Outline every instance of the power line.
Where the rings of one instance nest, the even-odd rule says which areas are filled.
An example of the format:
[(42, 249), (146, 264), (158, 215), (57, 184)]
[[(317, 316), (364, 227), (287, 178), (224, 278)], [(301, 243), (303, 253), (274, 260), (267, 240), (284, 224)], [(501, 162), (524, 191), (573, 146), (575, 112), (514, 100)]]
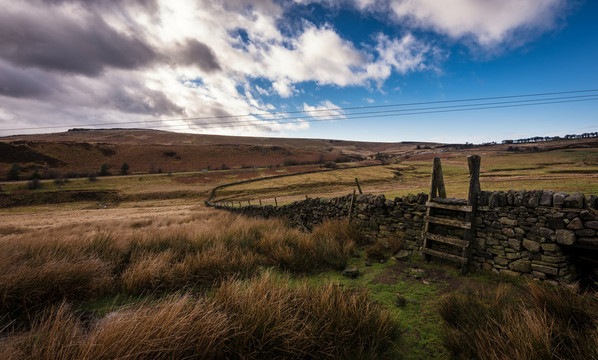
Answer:
[[(62, 125), (0, 129), (0, 131), (15, 131), (48, 129), (70, 127), (80, 127), (133, 124), (144, 124), (158, 122), (221, 119), (259, 116), (263, 119), (204, 122), (197, 124), (187, 124), (209, 128), (220, 128), (246, 126), (267, 125), (262, 122), (274, 121), (278, 124), (282, 124), (349, 119), (357, 119), (437, 113), (512, 107), (529, 106), (594, 100), (598, 94), (555, 97), (547, 97), (545, 96), (598, 92), (598, 89), (589, 89), (557, 92), (511, 95), (463, 99), (380, 105), (293, 111), (256, 114), (228, 115), (204, 117), (195, 117), (172, 119), (100, 123), (90, 124)], [(503, 99), (525, 98), (523, 97), (541, 97), (543, 98), (480, 103), (402, 109), (384, 110), (346, 113), (350, 110), (361, 110), (422, 105), (473, 102)], [(312, 119), (304, 120), (300, 117), (296, 117), (277, 119), (266, 119), (262, 117), (287, 114), (298, 114), (301, 113), (308, 114)], [(313, 113), (321, 113), (327, 111), (335, 114), (311, 115)], [(163, 126), (151, 126), (155, 128), (172, 128), (173, 126), (165, 125)], [(205, 125), (216, 125), (207, 127)]]

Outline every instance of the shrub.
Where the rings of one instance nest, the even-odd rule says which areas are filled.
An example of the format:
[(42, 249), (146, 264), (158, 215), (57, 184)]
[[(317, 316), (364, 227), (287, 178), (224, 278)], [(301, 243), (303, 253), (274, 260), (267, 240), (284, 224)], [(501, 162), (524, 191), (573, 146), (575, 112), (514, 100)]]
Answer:
[(11, 181), (15, 180), (19, 180), (19, 175), (21, 170), (19, 165), (15, 163), (15, 164), (12, 165), (7, 175), (7, 180)]
[(29, 190), (33, 190), (42, 188), (42, 185), (39, 179), (37, 178), (33, 178), (33, 179), (27, 182), (27, 187)]
[(129, 171), (130, 167), (128, 163), (126, 162), (124, 162), (121, 167), (120, 172), (121, 175), (127, 175)]
[(101, 165), (99, 175), (102, 176), (106, 176), (110, 175), (109, 169), (109, 165), (108, 165), (104, 163), (104, 164)]

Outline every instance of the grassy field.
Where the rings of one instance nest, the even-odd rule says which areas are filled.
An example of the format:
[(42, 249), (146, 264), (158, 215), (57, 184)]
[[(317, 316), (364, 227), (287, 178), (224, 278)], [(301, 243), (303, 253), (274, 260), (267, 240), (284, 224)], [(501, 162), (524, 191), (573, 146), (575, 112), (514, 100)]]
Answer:
[[(2, 184), (7, 194), (64, 190), (117, 190), (125, 196), (120, 201), (106, 204), (95, 201), (0, 208), (0, 352), (12, 359), (176, 358), (261, 358), (524, 359), (587, 359), (598, 346), (598, 297), (544, 286), (482, 272), (462, 276), (454, 265), (435, 261), (427, 263), (415, 255), (405, 263), (389, 258), (401, 244), (368, 244), (359, 232), (344, 221), (326, 223), (307, 235), (277, 220), (246, 219), (202, 205), (213, 187), (241, 180), (319, 169), (318, 165), (302, 166), (180, 173), (73, 179), (64, 184), (43, 180), (41, 190), (25, 190), (26, 182)], [(365, 193), (382, 193), (389, 197), (427, 191), (433, 155), (441, 155), (448, 196), (465, 197), (468, 185), (467, 152), (415, 155), (392, 164), (363, 168), (349, 168), (231, 186), (216, 193), (219, 198), (271, 202), (276, 195), (280, 203), (309, 197), (344, 195), (354, 189), (357, 177)], [(598, 148), (518, 153), (491, 150), (482, 154), (482, 190), (541, 189), (598, 194)], [(358, 267), (361, 275), (354, 280), (340, 274), (346, 267)], [(382, 250), (384, 261), (372, 256), (372, 249)]]
[[(392, 164), (375, 167), (344, 169), (326, 173), (302, 175), (231, 186), (218, 191), (218, 198), (234, 200), (254, 200), (261, 198), (264, 203), (271, 203), (274, 196), (282, 202), (296, 200), (308, 195), (312, 197), (319, 196), (325, 197), (343, 195), (356, 188), (355, 179), (357, 177), (364, 192), (385, 194), (389, 198), (406, 195), (410, 193), (428, 192), (432, 161), (430, 156), (425, 156), (425, 160), (414, 157)], [(542, 189), (569, 192), (582, 192), (588, 194), (598, 194), (598, 148), (571, 149), (532, 153), (486, 152), (482, 154), (481, 183), (482, 189), (487, 191), (528, 190)], [(466, 157), (468, 152), (454, 154), (440, 154), (448, 196), (466, 198), (469, 184), (469, 176)]]

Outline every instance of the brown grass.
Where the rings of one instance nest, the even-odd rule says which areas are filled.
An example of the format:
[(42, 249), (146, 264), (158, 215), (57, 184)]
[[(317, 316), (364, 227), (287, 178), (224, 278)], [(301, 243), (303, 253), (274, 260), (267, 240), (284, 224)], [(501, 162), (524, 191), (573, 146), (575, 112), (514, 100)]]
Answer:
[(565, 288), (551, 288), (532, 283), (526, 287), (524, 296), (515, 294), (511, 287), (503, 285), (493, 287), (489, 285), (447, 295), (440, 301), (439, 310), (445, 323), (443, 335), (444, 344), (455, 358), (464, 359), (587, 359), (598, 357), (598, 299), (588, 294), (579, 294)]
[(125, 293), (130, 295), (153, 294), (166, 294), (178, 291), (202, 291), (231, 278), (249, 278), (258, 273), (260, 269), (272, 266), (295, 273), (308, 273), (331, 268), (340, 269), (345, 266), (355, 243), (359, 241), (360, 235), (348, 222), (338, 221), (326, 222), (309, 234), (290, 228), (280, 221), (251, 219), (210, 211), (203, 215), (145, 220), (142, 227), (138, 227), (139, 220), (115, 222), (101, 225), (76, 225), (57, 227), (52, 229), (14, 234), (0, 241), (0, 323), (7, 324), (17, 319), (17, 324), (27, 324), (41, 309), (64, 300), (86, 300), (105, 294)]
[(0, 343), (0, 349), (7, 359), (171, 359), (194, 358), (263, 359), (286, 358), (292, 359), (373, 358), (393, 352), (393, 343), (399, 335), (398, 323), (388, 312), (370, 302), (367, 292), (344, 289), (333, 283), (315, 288), (304, 283), (297, 286), (286, 285), (289, 279), (277, 279), (269, 274), (249, 282), (227, 281), (212, 296), (196, 298), (186, 295), (174, 295), (157, 304), (146, 303), (114, 312), (94, 323), (88, 330), (64, 303), (54, 308), (33, 325), (32, 330), (25, 334), (13, 334)]

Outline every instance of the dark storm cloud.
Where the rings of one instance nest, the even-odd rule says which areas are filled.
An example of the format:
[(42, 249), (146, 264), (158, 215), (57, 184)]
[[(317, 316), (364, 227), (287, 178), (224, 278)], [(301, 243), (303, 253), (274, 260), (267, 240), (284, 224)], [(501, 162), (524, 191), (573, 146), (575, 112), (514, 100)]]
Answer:
[(40, 71), (29, 71), (20, 69), (16, 69), (9, 65), (1, 61), (0, 62), (0, 95), (5, 96), (19, 98), (38, 98), (46, 96), (52, 93), (53, 89), (49, 84), (46, 74)]
[(23, 67), (34, 67), (42, 69), (93, 76), (101, 74), (106, 67), (125, 69), (136, 69), (152, 63), (159, 57), (154, 50), (140, 39), (124, 35), (111, 28), (101, 17), (91, 14), (85, 15), (83, 19), (66, 16), (59, 11), (29, 11), (25, 8), (21, 11), (0, 11), (0, 56), (16, 65)]
[(176, 115), (181, 116), (185, 115), (185, 109), (175, 104), (162, 93), (158, 91), (152, 90), (146, 88), (134, 89), (123, 87), (114, 87), (111, 91), (107, 100), (107, 105), (126, 113), (142, 114), (155, 116), (164, 115)]
[(182, 48), (178, 54), (178, 61), (186, 65), (196, 65), (204, 71), (209, 72), (220, 70), (222, 69), (212, 49), (205, 44), (194, 39), (190, 39)]

